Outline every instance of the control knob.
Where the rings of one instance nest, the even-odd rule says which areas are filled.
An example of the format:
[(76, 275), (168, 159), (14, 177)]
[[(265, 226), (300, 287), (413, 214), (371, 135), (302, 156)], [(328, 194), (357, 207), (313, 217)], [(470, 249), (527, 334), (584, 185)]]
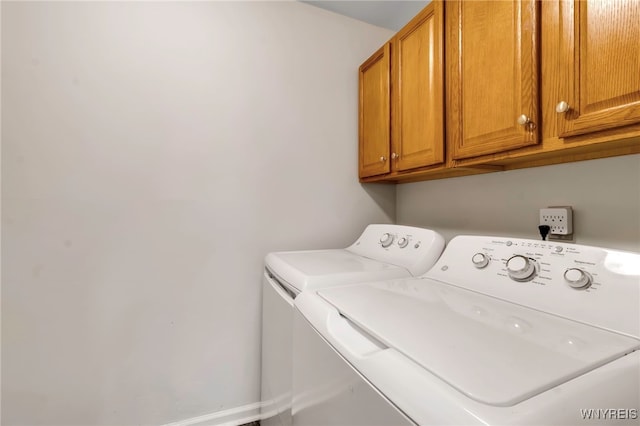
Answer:
[(569, 286), (575, 289), (584, 289), (589, 288), (592, 283), (592, 279), (590, 275), (586, 272), (578, 268), (570, 268), (565, 271), (564, 276), (565, 280)]
[(389, 233), (384, 233), (380, 239), (380, 244), (381, 242), (382, 247), (386, 248), (390, 246), (393, 242), (394, 241), (394, 237), (393, 235)]
[(400, 248), (404, 248), (408, 245), (409, 241), (408, 238), (404, 237), (403, 237), (398, 240), (398, 245)]
[(507, 260), (506, 264), (507, 270), (509, 277), (516, 281), (527, 281), (533, 278), (536, 271), (535, 262), (534, 260), (521, 255), (515, 255)]
[(473, 255), (472, 260), (474, 266), (479, 269), (483, 269), (484, 268), (489, 264), (490, 260), (489, 256), (483, 253), (477, 253)]

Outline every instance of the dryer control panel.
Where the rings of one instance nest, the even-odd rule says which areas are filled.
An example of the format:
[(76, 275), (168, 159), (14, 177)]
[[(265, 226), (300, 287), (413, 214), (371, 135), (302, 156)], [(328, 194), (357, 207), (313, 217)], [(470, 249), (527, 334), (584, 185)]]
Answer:
[(640, 338), (640, 254), (587, 246), (554, 242), (498, 237), (460, 236), (452, 239), (437, 264), (424, 276), (532, 308)]
[(392, 264), (406, 268), (414, 276), (422, 275), (431, 268), (440, 256), (444, 248), (444, 238), (438, 233), (432, 230), (422, 228), (389, 224), (370, 224), (354, 244), (346, 249), (359, 255), (379, 261)]

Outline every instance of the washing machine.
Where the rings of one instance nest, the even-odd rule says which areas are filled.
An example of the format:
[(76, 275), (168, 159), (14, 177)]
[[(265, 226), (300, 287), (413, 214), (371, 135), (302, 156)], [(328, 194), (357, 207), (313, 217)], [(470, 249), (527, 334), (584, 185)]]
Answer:
[(361, 282), (422, 275), (435, 263), (444, 248), (444, 239), (439, 233), (427, 229), (389, 224), (373, 224), (366, 227), (361, 236), (350, 246), (344, 249), (278, 252), (271, 253), (266, 256), (262, 289), (263, 293), (261, 425), (291, 425), (292, 350), (293, 304), (296, 297), (307, 290), (332, 287)]
[(294, 328), (293, 425), (539, 425), (640, 424), (640, 254), (579, 245), (501, 237), (460, 236), (453, 239), (432, 269), (421, 277), (384, 280), (302, 293), (295, 301)]

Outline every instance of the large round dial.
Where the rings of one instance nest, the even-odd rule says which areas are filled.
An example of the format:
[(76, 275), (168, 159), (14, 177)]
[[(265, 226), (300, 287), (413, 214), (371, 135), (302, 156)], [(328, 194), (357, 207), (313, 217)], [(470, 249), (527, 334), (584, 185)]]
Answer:
[(592, 283), (592, 279), (590, 275), (586, 272), (578, 268), (568, 268), (564, 274), (564, 278), (568, 285), (576, 289), (584, 289), (589, 287)]
[(521, 255), (515, 255), (507, 260), (506, 265), (508, 274), (513, 280), (518, 281), (527, 281), (533, 278), (536, 272), (535, 261), (531, 259)]
[(485, 268), (489, 263), (490, 259), (489, 256), (484, 253), (477, 253), (472, 256), (472, 261), (474, 266), (479, 269)]
[(393, 242), (394, 241), (394, 237), (393, 235), (389, 233), (384, 233), (380, 239), (380, 244), (381, 242), (382, 247), (386, 248), (390, 246)]

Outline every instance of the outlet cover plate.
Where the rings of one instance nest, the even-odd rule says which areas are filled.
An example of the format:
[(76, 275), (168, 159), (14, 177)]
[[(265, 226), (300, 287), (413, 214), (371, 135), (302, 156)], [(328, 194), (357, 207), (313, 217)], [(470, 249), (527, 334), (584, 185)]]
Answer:
[(549, 225), (551, 229), (548, 239), (552, 240), (569, 241), (573, 241), (573, 209), (569, 206), (555, 206), (546, 208), (540, 209), (539, 218), (539, 225)]

